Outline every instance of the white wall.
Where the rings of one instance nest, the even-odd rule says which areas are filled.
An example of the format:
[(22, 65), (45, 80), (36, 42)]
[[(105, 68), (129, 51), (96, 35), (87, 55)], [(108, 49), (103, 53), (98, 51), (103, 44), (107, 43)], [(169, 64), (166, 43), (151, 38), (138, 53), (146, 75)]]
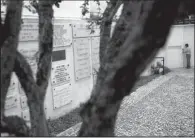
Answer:
[[(185, 63), (184, 58), (185, 60), (185, 58), (182, 52), (182, 48), (184, 48), (185, 43), (188, 43), (191, 49), (191, 66), (194, 66), (194, 37), (195, 39), (194, 32), (194, 25), (190, 24), (188, 25), (173, 25), (171, 29), (164, 48), (160, 50), (156, 57), (164, 57), (165, 61), (165, 66), (167, 66), (169, 68), (183, 68)], [(148, 66), (142, 74), (144, 76), (149, 75), (150, 73), (150, 67), (152, 63), (156, 62), (154, 58), (154, 61), (149, 65)]]
[[(99, 35), (97, 30), (96, 34), (90, 34), (90, 31), (82, 28), (85, 28), (86, 22), (81, 20), (78, 23), (78, 20), (69, 20), (56, 19), (54, 22), (54, 29), (56, 25), (65, 25), (65, 33), (63, 36), (55, 35), (55, 28), (54, 31), (54, 36), (58, 37), (63, 39), (66, 44), (68, 43), (68, 45), (54, 46), (54, 51), (62, 50), (66, 50), (66, 59), (59, 62), (52, 62), (52, 68), (54, 68), (56, 64), (59, 65), (70, 65), (68, 71), (65, 72), (70, 75), (70, 80), (67, 84), (70, 84), (70, 91), (64, 90), (62, 94), (57, 97), (62, 98), (63, 96), (67, 96), (61, 101), (68, 101), (67, 104), (55, 109), (54, 106), (54, 89), (61, 88), (52, 84), (54, 74), (56, 70), (51, 72), (51, 76), (47, 90), (45, 101), (45, 109), (47, 118), (53, 119), (65, 114), (73, 109), (77, 107), (82, 103), (86, 101), (90, 96), (93, 85), (94, 76), (92, 73), (92, 60), (98, 60), (93, 58), (92, 51), (92, 43), (96, 47), (97, 43), (93, 43), (92, 39)], [(19, 44), (18, 49), (21, 53), (28, 56), (28, 61), (31, 65), (33, 72), (36, 72), (36, 66), (35, 59), (33, 54), (38, 50), (38, 19), (34, 18), (27, 18), (29, 19), (24, 18), (24, 23), (22, 27), (25, 27), (25, 24), (30, 25), (32, 27), (27, 27), (28, 31), (21, 30), (20, 35), (20, 40)], [(12, 115), (14, 114), (22, 117), (29, 122), (29, 113), (28, 108), (26, 102), (26, 97), (20, 85), (16, 76), (14, 75), (12, 79), (14, 84), (13, 88), (9, 90), (7, 97), (6, 104), (6, 110), (5, 115)], [(76, 64), (80, 68), (84, 67), (74, 59), (79, 52), (77, 47), (82, 48), (87, 47), (84, 52), (88, 54), (89, 59), (88, 63), (90, 68), (87, 73), (90, 73), (89, 76), (78, 80), (76, 80)], [(76, 40), (86, 41), (85, 45), (81, 45), (82, 42)], [(30, 38), (32, 40), (23, 40)], [(66, 84), (61, 85), (63, 88)], [(62, 33), (60, 29), (58, 33)], [(69, 26), (70, 23), (73, 26)], [(32, 37), (26, 37), (28, 36), (34, 36)], [(71, 41), (66, 41), (69, 39)], [(67, 95), (64, 95), (65, 92)], [(67, 89), (68, 87), (64, 88)]]
[[(93, 85), (94, 75), (92, 75), (92, 68), (90, 69), (91, 73), (90, 76), (80, 80), (75, 80), (75, 74), (74, 53), (74, 49), (75, 45), (74, 40), (78, 38), (73, 37), (75, 33), (81, 37), (85, 37), (85, 39), (89, 39), (89, 52), (91, 57), (91, 50), (92, 39), (91, 37), (99, 35), (99, 30), (94, 34), (90, 34), (89, 31), (84, 30), (79, 27), (78, 23), (81, 24), (86, 25), (86, 22), (82, 20), (81, 9), (80, 7), (83, 3), (83, 1), (64, 1), (60, 4), (60, 8), (56, 8), (54, 5), (54, 17), (57, 18), (57, 23), (64, 24), (74, 24), (71, 28), (71, 34), (65, 34), (72, 37), (72, 43), (68, 46), (56, 48), (55, 47), (53, 51), (62, 49), (66, 50), (66, 55), (67, 59), (64, 61), (66, 65), (68, 64), (70, 65), (69, 70), (70, 77), (71, 79), (69, 83), (71, 84), (71, 92), (70, 96), (63, 101), (71, 99), (71, 102), (59, 108), (55, 109), (54, 108), (53, 86), (50, 78), (49, 82), (45, 102), (45, 109), (47, 118), (53, 119), (65, 114), (71, 110), (79, 106), (81, 103), (86, 101), (90, 96)], [(23, 117), (28, 123), (30, 118), (29, 113), (28, 107), (26, 101), (26, 97), (21, 87), (15, 74), (13, 73), (12, 81), (13, 87), (11, 84), (7, 97), (6, 104), (6, 108), (5, 115), (17, 115)], [(27, 36), (31, 36), (34, 40), (26, 41), (21, 41), (21, 36), (18, 49), (22, 54), (27, 53), (33, 53), (32, 50), (35, 52), (38, 51), (38, 26), (37, 21), (38, 23), (37, 15), (30, 12), (24, 7), (22, 15), (25, 23), (29, 22), (34, 28), (25, 28), (30, 30), (26, 31), (21, 30), (20, 34), (26, 38), (22, 39), (28, 39)], [(6, 7), (2, 7), (2, 10), (6, 11)], [(77, 25), (77, 28), (74, 29), (74, 25)], [(72, 30), (74, 30), (74, 34), (72, 34)], [(29, 3), (26, 0), (25, 3)], [(33, 68), (37, 68), (34, 65)], [(34, 72), (37, 71), (33, 69)], [(89, 63), (92, 64), (92, 61)], [(89, 15), (85, 16), (86, 17)], [(55, 26), (55, 21), (54, 24)], [(54, 31), (55, 33), (55, 28)], [(67, 36), (62, 36), (65, 37)]]
[(184, 60), (185, 58), (182, 52), (182, 48), (184, 48), (185, 43), (188, 43), (191, 49), (191, 56), (192, 54), (191, 61), (191, 65), (194, 66), (194, 25), (190, 24), (192, 25), (176, 25), (172, 27), (170, 34), (165, 46), (167, 46), (166, 47), (165, 65), (169, 67), (170, 68), (180, 68), (184, 67)]
[[(69, 18), (82, 18), (81, 10), (80, 6), (85, 2), (83, 1), (62, 1), (60, 4), (60, 8), (56, 8), (58, 7), (54, 6), (54, 17), (58, 17)], [(89, 17), (89, 14), (87, 14), (86, 17)]]
[[(90, 1), (89, 4), (89, 8), (90, 12), (99, 12), (97, 3), (93, 1)], [(106, 8), (107, 4), (106, 1), (100, 1), (100, 12), (103, 13)], [(116, 11), (116, 16), (119, 17), (121, 13), (123, 5), (123, 3), (119, 8), (117, 12)]]
[[(59, 17), (68, 18), (82, 18), (81, 10), (80, 6), (84, 3), (84, 0), (82, 1), (62, 1), (60, 4), (60, 8), (58, 8), (55, 6), (53, 6), (54, 12), (54, 17), (58, 17), (59, 19)], [(25, 8), (23, 8), (23, 10), (22, 15), (25, 16), (37, 16), (37, 13), (34, 14), (27, 9)], [(6, 10), (6, 6), (2, 6), (1, 4), (1, 11), (4, 11), (4, 14)], [(25, 6), (26, 5), (29, 5), (29, 1), (24, 1)], [(89, 14), (88, 14), (84, 17), (89, 17)]]

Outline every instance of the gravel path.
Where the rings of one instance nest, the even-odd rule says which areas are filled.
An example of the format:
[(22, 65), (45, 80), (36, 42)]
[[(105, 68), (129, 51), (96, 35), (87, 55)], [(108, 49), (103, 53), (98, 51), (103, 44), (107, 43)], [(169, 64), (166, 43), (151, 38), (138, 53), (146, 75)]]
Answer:
[[(194, 69), (187, 70), (181, 69), (170, 73), (164, 76), (161, 76), (146, 85), (139, 88), (133, 93), (129, 96), (125, 97), (118, 114), (118, 118), (116, 122), (116, 126), (115, 131), (116, 136), (194, 136), (194, 74)], [(75, 136), (78, 131), (80, 127), (81, 123), (80, 123), (59, 134), (58, 136)]]
[[(70, 112), (56, 119), (52, 120), (48, 120), (48, 125), (50, 136), (55, 136), (60, 133), (63, 132), (68, 129), (72, 127), (73, 126), (74, 126), (82, 121), (81, 117), (80, 116), (80, 107), (79, 107), (75, 109), (74, 109)], [(150, 82), (154, 79), (160, 76), (161, 75), (152, 75), (150, 76), (141, 76), (137, 81), (135, 85), (132, 90), (133, 91), (137, 91), (135, 90), (139, 88), (144, 85), (145, 85)]]

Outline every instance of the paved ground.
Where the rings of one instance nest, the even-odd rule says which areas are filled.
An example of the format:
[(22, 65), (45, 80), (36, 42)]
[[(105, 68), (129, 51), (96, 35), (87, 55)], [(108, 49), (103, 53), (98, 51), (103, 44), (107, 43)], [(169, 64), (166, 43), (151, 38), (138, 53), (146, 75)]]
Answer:
[[(164, 76), (161, 76), (146, 85), (141, 87), (129, 96), (125, 97), (118, 114), (118, 118), (116, 123), (115, 134), (117, 136), (194, 136), (194, 68), (189, 70), (183, 69), (179, 69), (172, 72)], [(59, 136), (75, 136), (78, 131), (80, 127), (81, 123), (80, 123), (58, 135)]]

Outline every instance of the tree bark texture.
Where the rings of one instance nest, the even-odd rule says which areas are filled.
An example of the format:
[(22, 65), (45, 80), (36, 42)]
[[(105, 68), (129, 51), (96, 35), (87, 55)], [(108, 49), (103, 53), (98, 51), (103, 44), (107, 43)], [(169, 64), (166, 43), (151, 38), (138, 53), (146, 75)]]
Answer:
[[(43, 1), (39, 1), (39, 8), (38, 12), (39, 16), (39, 52), (38, 71), (36, 77), (36, 81), (34, 80), (32, 72), (30, 66), (24, 57), (17, 51), (18, 37), (20, 28), (21, 18), (22, 1), (16, 0), (18, 1), (11, 1), (8, 5), (5, 23), (3, 26), (3, 28), (6, 32), (1, 42), (4, 45), (1, 45), (1, 70), (4, 69), (1, 72), (1, 89), (1, 113), (4, 113), (4, 107), (6, 94), (8, 89), (12, 71), (14, 70), (24, 90), (27, 97), (27, 102), (29, 107), (30, 113), (31, 127), (30, 131), (23, 119), (16, 116), (4, 117), (4, 114), (1, 114), (1, 130), (16, 134), (18, 136), (48, 136), (48, 129), (47, 122), (44, 110), (44, 101), (49, 78), (50, 74), (51, 64), (51, 60), (53, 45), (53, 23), (52, 25), (53, 11), (52, 6), (54, 2), (53, 0)], [(11, 126), (10, 126), (12, 121), (14, 121), (12, 124), (16, 124)]]
[(0, 43), (1, 47), (1, 129), (4, 126), (10, 127), (9, 126), (6, 121), (8, 120), (6, 119), (5, 121), (4, 110), (5, 102), (8, 89), (9, 85), (10, 85), (10, 81), (14, 65), (17, 47), (18, 45), (18, 37), (20, 29), (21, 23), (22, 4), (22, 0), (17, 0), (13, 1), (9, 0), (7, 2), (8, 5), (7, 6), (6, 16), (4, 24), (1, 23), (1, 31), (3, 32), (1, 35), (1, 39)]
[(49, 136), (47, 122), (44, 110), (44, 101), (48, 84), (49, 76), (50, 78), (51, 63), (51, 59), (53, 47), (53, 26), (52, 22), (53, 14), (53, 10), (52, 8), (53, 2), (52, 0), (48, 1), (39, 1), (38, 13), (39, 17), (39, 54), (38, 69), (36, 77), (36, 82), (33, 78), (32, 71), (29, 65), (21, 54), (18, 51), (17, 55), (15, 67), (15, 71), (17, 75), (26, 94), (28, 100), (27, 100), (30, 111), (31, 129), (31, 135), (34, 136)]
[(3, 35), (2, 33), (1, 44), (1, 114), (4, 113), (4, 108), (5, 100), (7, 92), (10, 82), (11, 75), (13, 70), (16, 52), (18, 44), (18, 37), (20, 29), (21, 24), (21, 20), (22, 6), (22, 0), (17, 0), (13, 1), (9, 0), (8, 2), (6, 15), (5, 22), (2, 26), (3, 27), (2, 29), (4, 33)]
[(100, 51), (99, 55), (100, 63), (102, 63), (102, 60), (104, 56), (104, 50), (105, 50), (109, 40), (110, 40), (111, 25), (112, 25), (113, 18), (115, 15), (118, 9), (122, 3), (121, 0), (113, 1), (113, 0), (109, 2), (108, 5), (103, 14), (103, 18), (100, 26)]
[(34, 80), (32, 71), (30, 66), (26, 60), (23, 56), (23, 55), (18, 52), (17, 51), (17, 56), (15, 62), (15, 66), (14, 70), (25, 92), (27, 98), (27, 102), (29, 107), (30, 115), (31, 127), (30, 136), (46, 136), (50, 135), (48, 133), (47, 123), (44, 110), (44, 101), (42, 100), (41, 93), (43, 93), (41, 88), (37, 85), (35, 80)]
[(171, 26), (174, 20), (177, 15), (180, 2), (180, 0), (174, 1), (156, 0), (158, 1), (124, 1), (124, 5), (122, 13), (113, 33), (113, 35), (107, 46), (102, 62), (98, 75), (96, 84), (94, 88), (91, 96), (88, 102), (84, 106), (81, 112), (83, 122), (80, 130), (78, 136), (114, 136), (114, 128), (118, 110), (122, 101), (125, 96), (129, 94), (134, 84), (142, 72), (146, 67), (152, 60), (157, 53), (164, 45), (169, 32)]
[(6, 133), (14, 134), (17, 136), (28, 136), (29, 130), (25, 122), (22, 118), (15, 116), (4, 117), (4, 109), (7, 92), (10, 84), (11, 75), (14, 67), (16, 54), (17, 53), (18, 39), (21, 23), (22, 3), (24, 1), (20, 0), (16, 0), (14, 1), (10, 0), (8, 1), (7, 2), (7, 6), (6, 17), (4, 23), (1, 23), (1, 31), (4, 33), (1, 33), (1, 39), (0, 43), (1, 47), (1, 133), (7, 132)]

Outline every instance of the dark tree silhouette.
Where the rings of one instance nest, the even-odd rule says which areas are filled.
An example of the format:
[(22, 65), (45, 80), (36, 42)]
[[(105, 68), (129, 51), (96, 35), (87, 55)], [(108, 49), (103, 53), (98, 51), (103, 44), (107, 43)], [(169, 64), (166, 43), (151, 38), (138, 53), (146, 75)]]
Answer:
[[(87, 103), (84, 106), (81, 112), (81, 114), (83, 121), (81, 128), (79, 132), (79, 136), (114, 136), (114, 129), (117, 113), (119, 109), (121, 103), (124, 96), (128, 95), (139, 76), (146, 67), (152, 60), (157, 53), (164, 45), (169, 32), (171, 26), (174, 20), (177, 15), (179, 6), (181, 1), (166, 1), (162, 0), (152, 1), (129, 1), (125, 0), (123, 3), (124, 4), (122, 12), (118, 21), (115, 27), (112, 37), (109, 39), (100, 39), (100, 45), (105, 44), (102, 49), (103, 49), (100, 59), (102, 58), (100, 65), (101, 65), (98, 74), (96, 84), (93, 89), (91, 97)], [(102, 35), (104, 33), (102, 28), (101, 33), (101, 37), (105, 37)], [(102, 43), (101, 40), (105, 40)], [(110, 25), (109, 23), (105, 25)]]
[[(49, 75), (50, 77), (51, 61), (51, 57), (53, 45), (53, 24), (52, 26), (53, 11), (52, 7), (54, 2), (53, 0), (43, 1), (39, 1), (37, 9), (39, 17), (39, 54), (38, 69), (36, 77), (36, 81), (34, 80), (31, 68), (24, 57), (17, 51), (18, 39), (21, 23), (22, 0), (17, 0), (13, 1), (9, 0), (7, 4), (7, 10), (6, 15), (5, 22), (2, 26), (2, 30), (8, 34), (3, 35), (1, 42), (1, 71), (2, 69), (1, 76), (1, 128), (7, 128), (9, 133), (15, 131), (16, 135), (20, 136), (17, 131), (21, 132), (25, 136), (49, 136), (48, 132), (47, 123), (44, 111), (44, 100), (48, 83)], [(15, 116), (15, 119), (8, 117), (4, 117), (4, 109), (5, 99), (10, 81), (12, 71), (16, 71), (15, 72), (24, 90), (27, 97), (27, 102), (30, 110), (31, 130), (29, 129), (21, 118)], [(11, 118), (14, 124), (21, 124), (21, 127), (15, 126), (9, 123)]]

